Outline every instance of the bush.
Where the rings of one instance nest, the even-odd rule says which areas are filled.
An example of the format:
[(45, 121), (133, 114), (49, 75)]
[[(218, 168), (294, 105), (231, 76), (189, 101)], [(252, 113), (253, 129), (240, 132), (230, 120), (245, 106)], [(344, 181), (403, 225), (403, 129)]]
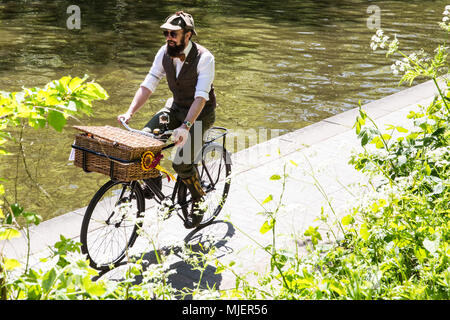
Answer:
[[(378, 48), (387, 49), (387, 56), (395, 55), (402, 56), (402, 60), (395, 61), (391, 68), (396, 75), (403, 72), (400, 83), (407, 81), (411, 84), (417, 77), (432, 79), (439, 93), (430, 105), (408, 115), (413, 129), (409, 130), (399, 126), (389, 125), (383, 133), (361, 107), (354, 127), (365, 152), (352, 156), (350, 162), (356, 169), (369, 175), (375, 191), (364, 198), (343, 218), (336, 222), (341, 232), (331, 244), (323, 244), (317, 227), (309, 227), (303, 235), (312, 242), (306, 254), (300, 254), (298, 250), (278, 249), (273, 245), (264, 249), (270, 256), (269, 272), (259, 278), (259, 287), (252, 286), (240, 277), (239, 286), (228, 293), (227, 297), (248, 298), (298, 299), (450, 299), (450, 224), (448, 203), (450, 203), (450, 127), (449, 122), (450, 82), (444, 78), (445, 90), (439, 88), (439, 76), (447, 74), (447, 47), (439, 45), (432, 57), (421, 51), (407, 55), (399, 50), (399, 42), (395, 37), (391, 42), (381, 29), (376, 31), (371, 44), (373, 51)], [(262, 230), (275, 229), (277, 209), (269, 213)], [(450, 6), (447, 6), (440, 27), (449, 32), (448, 18)], [(322, 215), (321, 219), (331, 225), (327, 218)], [(283, 189), (288, 175), (284, 175)]]

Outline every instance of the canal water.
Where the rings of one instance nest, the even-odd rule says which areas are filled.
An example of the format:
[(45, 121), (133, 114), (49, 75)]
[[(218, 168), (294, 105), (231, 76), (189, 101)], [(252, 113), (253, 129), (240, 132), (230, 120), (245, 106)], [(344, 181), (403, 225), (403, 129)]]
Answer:
[[(80, 76), (87, 74), (103, 86), (111, 96), (108, 100), (94, 103), (94, 116), (77, 122), (72, 119), (61, 134), (51, 129), (37, 130), (25, 128), (22, 137), (25, 162), (11, 142), (10, 149), (17, 153), (1, 159), (1, 176), (8, 191), (8, 202), (17, 201), (30, 211), (35, 211), (47, 219), (86, 205), (94, 193), (108, 177), (95, 173), (87, 174), (67, 161), (75, 132), (71, 125), (117, 125), (116, 116), (126, 111), (137, 89), (149, 70), (155, 54), (165, 40), (159, 27), (167, 16), (180, 9), (193, 14), (198, 35), (194, 40), (206, 47), (214, 54), (216, 62), (215, 85), (218, 103), (216, 124), (232, 130), (259, 129), (277, 130), (281, 135), (358, 106), (358, 101), (364, 104), (401, 90), (406, 86), (398, 86), (399, 77), (391, 74), (392, 58), (387, 59), (381, 51), (372, 52), (369, 45), (375, 21), (391, 37), (396, 34), (405, 53), (422, 48), (430, 52), (448, 37), (438, 26), (447, 1), (373, 1), (351, 0), (330, 1), (320, 0), (285, 1), (239, 0), (155, 1), (112, 0), (100, 1), (0, 1), (0, 91), (20, 91), (22, 87), (42, 87), (48, 82), (66, 75)], [(170, 94), (164, 79), (150, 100), (129, 124), (140, 128), (153, 113), (160, 109)], [(77, 5), (81, 11), (80, 29), (68, 29), (67, 21), (71, 14), (66, 11), (70, 5)], [(235, 152), (246, 146), (238, 143)], [(14, 130), (13, 135), (18, 138), (20, 131)]]

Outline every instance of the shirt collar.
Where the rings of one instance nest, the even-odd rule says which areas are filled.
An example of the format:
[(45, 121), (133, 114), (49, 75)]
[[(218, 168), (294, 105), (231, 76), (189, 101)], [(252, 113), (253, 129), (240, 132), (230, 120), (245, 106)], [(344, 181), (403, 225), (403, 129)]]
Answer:
[(186, 56), (187, 57), (192, 47), (192, 43), (189, 39), (188, 44), (185, 48), (183, 52)]

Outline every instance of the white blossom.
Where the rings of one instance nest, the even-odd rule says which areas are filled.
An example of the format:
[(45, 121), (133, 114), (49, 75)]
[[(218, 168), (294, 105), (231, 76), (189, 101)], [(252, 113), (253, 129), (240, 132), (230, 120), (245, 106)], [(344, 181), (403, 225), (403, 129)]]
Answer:
[(195, 292), (192, 298), (194, 299), (192, 300), (215, 300), (220, 299), (221, 295), (219, 294), (221, 293), (214, 289), (208, 289), (210, 290), (203, 289), (205, 290), (200, 290)]
[(428, 62), (430, 59), (426, 53), (422, 50), (415, 52), (411, 53), (408, 57), (405, 57), (400, 60), (396, 60), (392, 66), (391, 64), (391, 69), (394, 74), (399, 74), (399, 72), (404, 72), (413, 69), (415, 65), (423, 65), (423, 64)]
[(372, 41), (370, 45), (371, 49), (375, 51), (378, 47), (382, 48), (383, 50), (386, 46), (387, 42), (389, 39), (389, 37), (384, 35), (383, 32), (383, 30), (379, 29), (378, 28), (375, 35), (373, 35), (371, 39)]
[(79, 253), (81, 252), (71, 251), (66, 251), (66, 254), (65, 259), (70, 263), (75, 264), (80, 261), (84, 261), (87, 260), (87, 254)]
[(450, 23), (449, 25), (450, 19), (450, 5), (447, 5), (444, 10), (443, 15), (442, 21), (440, 22), (439, 23), (440, 28), (448, 32), (450, 32)]
[(435, 162), (436, 167), (445, 167), (450, 165), (450, 146), (446, 146), (438, 148), (437, 148), (427, 153), (427, 156), (430, 161)]
[(393, 40), (390, 43), (388, 49), (387, 56), (394, 54), (398, 49), (399, 43), (399, 42), (395, 35)]

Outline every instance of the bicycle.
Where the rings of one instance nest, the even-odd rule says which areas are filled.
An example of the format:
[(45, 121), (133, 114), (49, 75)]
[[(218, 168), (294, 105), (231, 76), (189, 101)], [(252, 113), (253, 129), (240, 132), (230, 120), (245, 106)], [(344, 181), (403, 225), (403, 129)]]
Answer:
[[(144, 183), (141, 179), (128, 182), (111, 179), (99, 188), (91, 200), (86, 210), (82, 223), (80, 237), (82, 253), (87, 255), (92, 267), (99, 270), (106, 271), (113, 267), (117, 267), (127, 255), (127, 250), (133, 246), (138, 236), (138, 231), (142, 226), (142, 218), (146, 210), (143, 188)], [(221, 127), (211, 127), (206, 136), (218, 131), (218, 135), (207, 138), (201, 150), (201, 158), (196, 167), (202, 187), (206, 194), (204, 197), (207, 208), (204, 214), (203, 219), (197, 229), (200, 229), (208, 225), (218, 216), (227, 198), (230, 186), (231, 162), (230, 154), (225, 148), (225, 139), (228, 129)], [(147, 185), (153, 193), (153, 198), (159, 207), (169, 214), (163, 218), (168, 219), (176, 211), (178, 217), (184, 222), (189, 211), (192, 200), (188, 189), (178, 176), (175, 181), (172, 192), (164, 192), (165, 186), (161, 188), (151, 179)], [(126, 123), (122, 122), (125, 128), (130, 131), (136, 132), (167, 142), (172, 133), (167, 127), (167, 123), (164, 124), (165, 130), (151, 133), (130, 128)], [(172, 148), (175, 144), (171, 143), (166, 145), (161, 149), (166, 150)], [(222, 137), (222, 144), (215, 142)]]

